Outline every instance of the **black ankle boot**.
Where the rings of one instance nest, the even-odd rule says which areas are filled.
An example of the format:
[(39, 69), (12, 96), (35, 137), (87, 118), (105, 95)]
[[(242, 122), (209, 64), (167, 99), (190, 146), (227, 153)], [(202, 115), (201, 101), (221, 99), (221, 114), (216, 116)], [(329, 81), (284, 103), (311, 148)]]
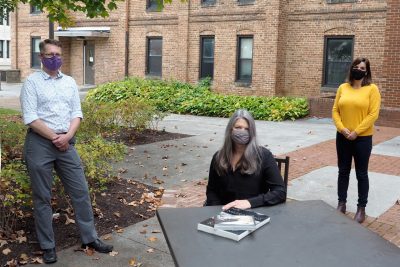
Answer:
[(338, 203), (337, 210), (344, 214), (346, 213), (346, 202), (342, 201), (339, 201)]
[(354, 217), (354, 220), (361, 224), (362, 223), (365, 221), (366, 215), (365, 211), (365, 207), (357, 207), (357, 211)]

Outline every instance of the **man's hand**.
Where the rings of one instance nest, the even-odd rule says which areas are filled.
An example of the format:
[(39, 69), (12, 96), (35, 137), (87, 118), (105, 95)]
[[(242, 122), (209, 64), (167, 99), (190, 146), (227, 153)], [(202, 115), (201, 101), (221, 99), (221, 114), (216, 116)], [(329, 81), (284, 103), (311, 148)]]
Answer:
[(238, 208), (241, 209), (246, 209), (251, 208), (251, 205), (249, 201), (247, 200), (236, 200), (227, 204), (222, 207), (223, 210), (226, 210), (232, 207)]
[(69, 146), (69, 142), (70, 138), (68, 134), (59, 134), (54, 138), (53, 138), (52, 142), (59, 150), (64, 152), (64, 151), (68, 150)]

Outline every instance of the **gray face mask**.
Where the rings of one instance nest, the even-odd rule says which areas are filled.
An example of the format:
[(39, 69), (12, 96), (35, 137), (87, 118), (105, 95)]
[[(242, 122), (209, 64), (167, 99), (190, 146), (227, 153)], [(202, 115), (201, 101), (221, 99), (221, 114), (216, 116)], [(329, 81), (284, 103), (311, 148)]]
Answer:
[(245, 145), (249, 143), (250, 138), (249, 131), (245, 129), (233, 129), (232, 132), (231, 136), (233, 141), (234, 142), (238, 144)]

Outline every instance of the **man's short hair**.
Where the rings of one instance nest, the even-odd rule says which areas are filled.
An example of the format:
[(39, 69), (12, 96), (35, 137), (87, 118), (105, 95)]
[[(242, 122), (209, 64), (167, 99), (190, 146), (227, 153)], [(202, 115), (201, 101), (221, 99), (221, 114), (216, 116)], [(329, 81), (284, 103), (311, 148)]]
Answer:
[(53, 39), (46, 39), (42, 41), (39, 44), (40, 53), (43, 53), (45, 49), (45, 46), (48, 44), (54, 45), (59, 47), (62, 48), (62, 45), (60, 41)]

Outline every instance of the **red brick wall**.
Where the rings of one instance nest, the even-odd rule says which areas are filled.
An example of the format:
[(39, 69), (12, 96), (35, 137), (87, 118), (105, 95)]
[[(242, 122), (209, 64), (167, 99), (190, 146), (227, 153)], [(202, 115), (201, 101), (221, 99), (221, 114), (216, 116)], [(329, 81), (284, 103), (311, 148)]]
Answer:
[(389, 107), (400, 108), (400, 64), (399, 66), (400, 58), (400, 0), (387, 0), (388, 10), (386, 20), (385, 45), (384, 60), (383, 70), (384, 72), (385, 81), (382, 88), (383, 104), (385, 107)]

